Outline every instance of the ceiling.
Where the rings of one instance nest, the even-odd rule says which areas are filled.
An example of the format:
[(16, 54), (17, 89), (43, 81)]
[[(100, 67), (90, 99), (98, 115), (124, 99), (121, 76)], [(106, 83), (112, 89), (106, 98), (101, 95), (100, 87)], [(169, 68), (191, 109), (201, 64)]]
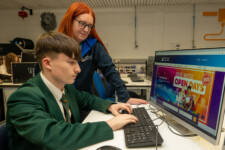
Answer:
[(68, 7), (72, 2), (79, 1), (83, 1), (93, 8), (118, 8), (135, 7), (133, 6), (139, 7), (158, 6), (180, 5), (193, 4), (193, 3), (198, 4), (215, 4), (221, 3), (225, 4), (225, 0), (9, 0), (0, 0), (0, 9), (18, 9), (24, 6), (31, 9), (42, 9), (51, 8), (55, 9), (60, 8), (68, 8)]

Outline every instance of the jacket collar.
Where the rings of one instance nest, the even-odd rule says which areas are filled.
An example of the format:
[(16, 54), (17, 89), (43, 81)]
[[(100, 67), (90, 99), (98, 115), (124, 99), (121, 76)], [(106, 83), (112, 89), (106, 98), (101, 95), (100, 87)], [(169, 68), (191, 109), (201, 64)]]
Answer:
[(88, 53), (97, 41), (97, 39), (92, 37), (90, 37), (88, 38), (81, 43), (81, 50), (82, 48), (81, 54), (82, 58)]

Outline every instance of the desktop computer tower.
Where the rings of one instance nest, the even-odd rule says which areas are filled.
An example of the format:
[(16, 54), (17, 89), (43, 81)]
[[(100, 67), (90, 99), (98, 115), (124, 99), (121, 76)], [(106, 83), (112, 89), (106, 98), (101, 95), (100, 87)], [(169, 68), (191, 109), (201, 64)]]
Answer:
[(147, 60), (146, 69), (146, 78), (149, 80), (153, 79), (152, 78), (153, 73), (154, 61), (154, 56), (149, 56)]

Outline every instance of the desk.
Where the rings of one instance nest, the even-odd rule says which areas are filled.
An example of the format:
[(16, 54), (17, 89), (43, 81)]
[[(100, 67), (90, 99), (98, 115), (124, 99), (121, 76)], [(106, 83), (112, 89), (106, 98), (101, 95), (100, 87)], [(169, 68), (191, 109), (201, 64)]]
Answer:
[(130, 78), (128, 77), (121, 77), (122, 79), (123, 80), (127, 82), (125, 85), (126, 85), (127, 89), (135, 89), (146, 90), (146, 100), (150, 100), (151, 83), (151, 81), (146, 79), (144, 79), (144, 82), (132, 82)]
[[(158, 129), (161, 135), (164, 140), (162, 146), (158, 147), (159, 150), (222, 150), (222, 146), (224, 138), (224, 133), (222, 133), (219, 145), (213, 145), (202, 138), (198, 136), (194, 137), (181, 137), (174, 134), (170, 132), (168, 128), (166, 123), (163, 123)], [(114, 139), (103, 142), (86, 147), (80, 150), (95, 150), (99, 147), (103, 146), (104, 145), (112, 145), (120, 148), (123, 150), (129, 150), (130, 148), (126, 148), (125, 144), (124, 133), (122, 129), (120, 130), (114, 131)], [(91, 112), (86, 118), (83, 122), (93, 122), (107, 120), (111, 118), (113, 116), (110, 114), (104, 114), (100, 112), (96, 111), (91, 111)], [(136, 148), (130, 149), (131, 150), (155, 150), (156, 148), (154, 147), (147, 147), (145, 148)], [(153, 120), (155, 118), (154, 114), (150, 113), (149, 113)], [(153, 123), (158, 124), (162, 121), (161, 120), (157, 120)]]

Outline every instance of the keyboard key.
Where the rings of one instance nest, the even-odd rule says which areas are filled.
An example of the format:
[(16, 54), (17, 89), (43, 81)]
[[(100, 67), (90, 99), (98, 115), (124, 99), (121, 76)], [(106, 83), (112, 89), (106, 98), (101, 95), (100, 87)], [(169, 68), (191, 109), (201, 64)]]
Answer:
[[(161, 136), (158, 132), (158, 131), (149, 115), (144, 107), (140, 107), (138, 108), (134, 108), (133, 111), (133, 115), (135, 115), (139, 120), (137, 123), (133, 124), (129, 124), (124, 127), (124, 131), (125, 137), (126, 146), (130, 148), (141, 147), (153, 146), (160, 145), (163, 143), (163, 140)], [(157, 135), (157, 139), (156, 141), (156, 137)]]

